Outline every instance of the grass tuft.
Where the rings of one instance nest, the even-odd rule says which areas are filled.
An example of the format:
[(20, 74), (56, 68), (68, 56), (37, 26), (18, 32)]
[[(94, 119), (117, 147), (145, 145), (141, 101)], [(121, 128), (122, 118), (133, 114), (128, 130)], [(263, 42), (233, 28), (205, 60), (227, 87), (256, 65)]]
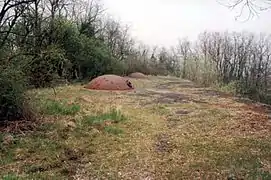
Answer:
[(229, 93), (235, 95), (236, 95), (238, 84), (238, 82), (236, 81), (232, 81), (234, 82), (230, 82), (229, 84), (217, 84), (214, 86), (214, 90), (215, 89), (222, 92)]
[(109, 112), (94, 116), (85, 116), (83, 119), (83, 124), (89, 125), (100, 124), (107, 122), (116, 123), (122, 122), (126, 120), (127, 119), (125, 115), (122, 114), (119, 110), (113, 109), (110, 111)]
[(12, 174), (8, 174), (1, 177), (3, 178), (0, 179), (5, 180), (19, 180), (19, 179), (16, 175)]
[(111, 126), (106, 126), (104, 129), (107, 133), (117, 135), (122, 134), (125, 132), (123, 130), (117, 127)]
[(80, 131), (82, 131), (82, 128), (89, 127), (94, 127), (99, 130), (102, 130), (110, 134), (119, 135), (119, 134), (123, 134), (123, 130), (121, 128), (117, 127), (116, 127), (113, 125), (124, 121), (127, 120), (127, 117), (118, 110), (114, 109), (113, 109), (108, 112), (104, 113), (94, 116), (84, 116), (81, 122), (81, 126)]
[[(0, 132), (0, 142), (2, 142), (4, 137), (4, 134)], [(1, 143), (0, 146), (1, 148)]]
[(44, 107), (41, 109), (44, 109), (45, 113), (49, 115), (73, 115), (77, 114), (80, 110), (80, 105), (74, 104), (67, 104), (69, 103), (62, 101), (64, 102), (55, 101), (51, 100), (47, 100), (44, 104)]

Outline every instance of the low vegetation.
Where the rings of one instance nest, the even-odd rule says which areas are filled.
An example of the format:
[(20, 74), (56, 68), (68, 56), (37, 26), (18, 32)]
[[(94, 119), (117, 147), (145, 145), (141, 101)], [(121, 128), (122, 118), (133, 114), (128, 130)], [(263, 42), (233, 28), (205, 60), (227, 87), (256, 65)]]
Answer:
[[(223, 179), (227, 178), (240, 179), (270, 179), (271, 175), (270, 163), (271, 133), (270, 124), (267, 115), (253, 104), (245, 104), (229, 97), (218, 96), (203, 88), (195, 88), (189, 81), (182, 82), (178, 85), (168, 85), (168, 94), (164, 92), (156, 93), (146, 91), (142, 97), (143, 92), (131, 93), (98, 92), (83, 89), (80, 85), (56, 88), (56, 97), (51, 89), (34, 90), (31, 95), (41, 101), (47, 102), (47, 106), (40, 106), (55, 110), (49, 111), (51, 115), (46, 114), (34, 130), (22, 133), (1, 133), (0, 160), (0, 178), (5, 179), (68, 179), (87, 179), (91, 178), (106, 179), (127, 179), (131, 178), (166, 179), (175, 179), (180, 178), (185, 179), (204, 178)], [(131, 80), (140, 87), (153, 89), (159, 84), (164, 84), (165, 80), (158, 77), (152, 77), (152, 80)], [(160, 98), (165, 96), (172, 97), (172, 101), (164, 101)], [(180, 94), (186, 101), (179, 103)], [(80, 107), (77, 111), (71, 111), (73, 106)]]
[[(98, 1), (42, 0), (8, 0), (2, 2), (0, 12), (0, 178), (5, 180), (16, 179), (160, 179), (193, 179), (197, 178), (216, 179), (271, 179), (270, 143), (271, 133), (268, 111), (262, 106), (238, 101), (228, 94), (239, 95), (270, 104), (270, 35), (233, 32), (203, 32), (195, 42), (180, 38), (178, 45), (170, 49), (163, 47), (149, 47), (143, 44), (138, 44), (129, 34), (129, 28), (109, 16)], [(77, 83), (84, 83), (102, 74), (115, 74), (124, 76), (137, 71), (149, 75), (150, 79), (131, 80), (137, 89), (131, 93), (97, 92), (84, 89)], [(182, 79), (188, 79), (198, 84), (194, 84)]]
[(49, 115), (74, 115), (80, 111), (80, 105), (75, 104), (73, 103), (69, 103), (64, 101), (60, 102), (55, 100), (46, 100), (42, 106), (44, 106), (40, 108), (45, 110), (43, 112)]
[(104, 123), (117, 123), (125, 120), (127, 118), (118, 111), (114, 109), (110, 111), (111, 112), (101, 114), (96, 116), (85, 116), (83, 119), (83, 125), (92, 125)]
[(231, 87), (230, 92), (248, 97), (261, 102), (269, 103), (269, 92), (270, 50), (267, 46), (271, 43), (270, 36), (263, 34), (242, 33), (236, 32), (203, 32), (195, 42), (191, 42), (186, 39), (180, 39), (178, 45), (170, 49), (163, 47), (149, 47), (141, 43), (137, 45), (136, 41), (130, 36), (128, 27), (108, 16), (100, 2), (94, 0), (90, 2), (82, 0), (78, 1), (60, 0), (62, 1), (30, 0), (19, 2), (15, 0), (4, 1), (0, 22), (0, 84), (2, 88), (0, 96), (1, 108), (1, 121), (8, 119), (20, 119), (28, 116), (34, 112), (34, 108), (24, 108), (29, 99), (24, 94), (27, 89), (38, 88), (45, 88), (75, 82), (85, 82), (92, 78), (107, 73), (123, 75), (138, 71), (146, 74), (157, 75), (173, 75), (194, 81), (205, 86), (212, 86), (218, 84), (222, 87)]

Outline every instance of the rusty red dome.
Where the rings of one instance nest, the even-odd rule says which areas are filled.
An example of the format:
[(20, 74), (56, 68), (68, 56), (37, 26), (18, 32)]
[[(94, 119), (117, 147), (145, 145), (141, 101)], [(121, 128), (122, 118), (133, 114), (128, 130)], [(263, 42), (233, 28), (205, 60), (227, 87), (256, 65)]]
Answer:
[(89, 89), (100, 90), (133, 90), (134, 88), (133, 84), (126, 78), (119, 76), (111, 74), (107, 74), (109, 75), (105, 75), (99, 76), (91, 80), (90, 83), (85, 86), (85, 88)]
[(144, 74), (139, 72), (135, 72), (130, 74), (129, 73), (129, 77), (134, 78), (140, 78), (144, 79), (148, 77)]

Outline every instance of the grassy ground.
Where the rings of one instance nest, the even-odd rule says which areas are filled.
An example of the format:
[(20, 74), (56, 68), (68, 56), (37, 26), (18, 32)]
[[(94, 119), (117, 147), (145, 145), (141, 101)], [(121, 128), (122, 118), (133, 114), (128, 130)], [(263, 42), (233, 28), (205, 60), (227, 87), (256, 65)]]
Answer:
[(57, 95), (50, 89), (37, 90), (29, 93), (36, 99), (36, 105), (44, 115), (38, 124), (30, 131), (17, 133), (1, 132), (0, 137), (0, 177), (5, 180), (26, 179), (134, 179), (138, 180), (181, 179), (271, 179), (271, 122), (263, 108), (255, 104), (246, 104), (235, 98), (211, 90), (198, 87), (189, 82), (175, 78), (163, 77), (151, 77), (147, 80), (131, 80), (137, 88), (135, 92), (102, 92), (86, 90), (79, 85), (60, 87), (56, 89)]

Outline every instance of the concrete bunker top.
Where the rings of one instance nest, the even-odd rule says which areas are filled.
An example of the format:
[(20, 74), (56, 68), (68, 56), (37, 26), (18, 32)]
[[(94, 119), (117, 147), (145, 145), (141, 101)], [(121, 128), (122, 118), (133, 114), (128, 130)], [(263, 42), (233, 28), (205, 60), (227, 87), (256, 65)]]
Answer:
[(123, 77), (111, 74), (109, 74), (105, 75), (99, 76), (91, 80), (91, 81), (84, 87), (88, 89), (101, 90), (133, 90), (134, 88), (133, 84), (127, 79)]

